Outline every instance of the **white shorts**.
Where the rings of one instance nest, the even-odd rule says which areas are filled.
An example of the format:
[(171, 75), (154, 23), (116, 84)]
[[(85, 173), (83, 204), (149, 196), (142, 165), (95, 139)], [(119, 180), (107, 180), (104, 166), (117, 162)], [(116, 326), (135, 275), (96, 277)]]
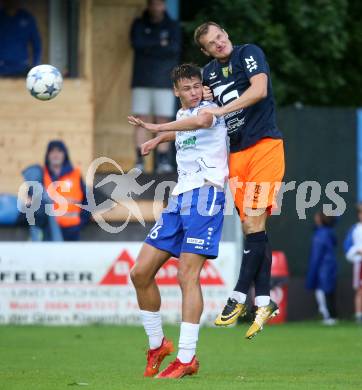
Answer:
[(356, 289), (362, 288), (362, 262), (355, 262), (353, 265), (353, 288)]
[(149, 115), (160, 116), (168, 118), (174, 117), (175, 113), (175, 97), (171, 89), (161, 88), (145, 88), (137, 87), (132, 89), (132, 111), (134, 115)]

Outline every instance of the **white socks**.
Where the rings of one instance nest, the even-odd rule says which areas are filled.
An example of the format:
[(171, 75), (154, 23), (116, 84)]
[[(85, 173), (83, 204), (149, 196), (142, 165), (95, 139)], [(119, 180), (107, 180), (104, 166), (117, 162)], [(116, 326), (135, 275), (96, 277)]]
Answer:
[[(180, 328), (179, 349), (177, 357), (182, 363), (190, 363), (195, 354), (199, 330), (200, 325), (184, 322), (182, 322)], [(164, 336), (162, 328), (162, 322), (160, 312), (153, 312), (141, 310), (141, 315), (142, 321), (145, 331), (148, 336), (150, 349), (155, 349), (161, 346)]]
[(162, 343), (164, 336), (162, 328), (162, 322), (160, 312), (153, 312), (142, 310), (140, 309), (142, 322), (144, 327), (145, 331), (149, 338), (149, 345), (150, 349), (155, 349), (160, 347)]
[[(240, 304), (245, 304), (247, 295), (243, 293), (237, 291), (233, 291), (231, 295), (230, 294), (230, 298), (234, 299)], [(270, 301), (270, 296), (258, 296), (256, 297), (255, 298), (255, 305), (259, 307), (261, 306), (265, 306), (269, 305)]]
[(326, 301), (326, 297), (324, 291), (319, 289), (315, 290), (315, 296), (317, 301), (319, 313), (321, 314), (324, 320), (331, 318), (330, 313), (329, 313)]
[(243, 304), (247, 301), (246, 300), (247, 295), (238, 291), (233, 291), (230, 297), (230, 298), (235, 299), (239, 304)]
[(255, 305), (258, 307), (265, 306), (269, 305), (270, 301), (270, 296), (259, 296), (255, 297)]
[(195, 354), (196, 350), (196, 345), (198, 340), (198, 336), (200, 325), (198, 324), (194, 324), (186, 322), (182, 322), (181, 325), (180, 332), (179, 345), (179, 349), (177, 357), (182, 363), (190, 363)]

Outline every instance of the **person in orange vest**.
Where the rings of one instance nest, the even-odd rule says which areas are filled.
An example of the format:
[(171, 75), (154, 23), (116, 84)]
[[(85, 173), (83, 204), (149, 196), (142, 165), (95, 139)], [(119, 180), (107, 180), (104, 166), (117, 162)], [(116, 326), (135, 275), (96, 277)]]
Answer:
[(90, 214), (77, 205), (86, 203), (86, 188), (82, 178), (80, 169), (73, 167), (70, 161), (68, 151), (64, 143), (58, 140), (54, 140), (49, 143), (47, 148), (43, 178), (43, 185), (49, 196), (52, 199), (54, 211), (61, 210), (63, 215), (55, 217), (61, 229), (64, 241), (79, 241), (81, 228), (89, 221)]

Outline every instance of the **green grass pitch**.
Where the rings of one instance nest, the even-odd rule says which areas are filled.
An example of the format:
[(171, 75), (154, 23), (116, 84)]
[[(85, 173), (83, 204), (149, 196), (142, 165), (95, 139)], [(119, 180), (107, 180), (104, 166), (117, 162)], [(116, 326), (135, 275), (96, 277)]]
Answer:
[[(264, 331), (253, 340), (249, 341), (243, 338), (246, 327), (240, 326), (229, 329), (201, 328), (198, 351), (200, 363), (199, 375), (175, 381), (171, 380), (159, 380), (142, 377), (145, 361), (146, 339), (142, 328), (138, 327), (93, 326), (87, 327), (40, 327), (6, 326), (0, 327), (0, 389), (9, 390), (54, 390), (78, 388), (104, 390), (141, 389), (202, 389), (209, 390), (238, 389), (277, 390), (310, 389), (362, 389), (362, 327), (349, 323), (343, 323), (334, 327), (324, 327), (317, 323), (297, 323), (284, 325), (266, 327)], [(177, 346), (178, 334), (178, 327), (165, 327), (165, 334), (174, 340)]]

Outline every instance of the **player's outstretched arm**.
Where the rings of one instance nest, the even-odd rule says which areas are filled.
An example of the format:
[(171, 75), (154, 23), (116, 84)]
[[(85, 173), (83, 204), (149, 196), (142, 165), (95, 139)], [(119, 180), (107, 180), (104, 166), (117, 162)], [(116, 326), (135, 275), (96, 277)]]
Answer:
[(227, 114), (231, 112), (237, 111), (255, 104), (267, 96), (267, 92), (268, 76), (264, 73), (260, 73), (250, 78), (250, 86), (240, 97), (221, 107), (210, 108), (206, 108), (205, 111), (217, 116), (222, 116)]
[(203, 110), (198, 113), (198, 115), (166, 123), (160, 124), (153, 124), (144, 122), (139, 119), (132, 116), (128, 116), (128, 122), (133, 125), (142, 127), (153, 132), (179, 131), (189, 131), (198, 129), (203, 128), (208, 128), (212, 126), (213, 120), (213, 115)]
[(142, 144), (140, 148), (141, 150), (141, 154), (145, 156), (149, 154), (152, 150), (156, 149), (159, 144), (161, 143), (173, 141), (175, 140), (175, 132), (170, 131), (172, 132), (164, 132), (156, 137)]

